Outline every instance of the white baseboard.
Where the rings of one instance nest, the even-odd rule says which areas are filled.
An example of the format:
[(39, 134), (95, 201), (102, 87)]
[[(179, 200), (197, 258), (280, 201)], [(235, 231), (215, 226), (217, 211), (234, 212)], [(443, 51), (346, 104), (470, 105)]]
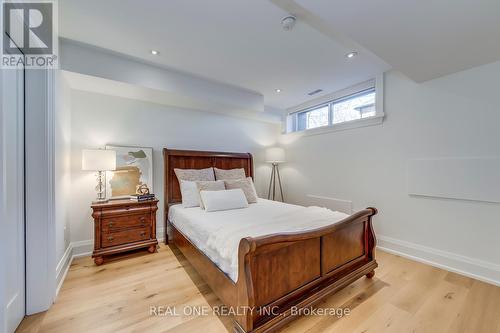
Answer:
[(58, 264), (56, 268), (56, 287), (57, 285), (55, 296), (57, 297), (58, 294), (69, 269), (70, 265), (72, 261), (72, 244), (70, 243), (67, 248)]
[(63, 256), (59, 262), (56, 268), (56, 284), (57, 286), (54, 301), (56, 296), (57, 297), (65, 279), (72, 262), (76, 258), (90, 255), (92, 252), (93, 240), (83, 241), (71, 242), (67, 248)]
[(81, 257), (88, 256), (92, 254), (93, 246), (93, 240), (86, 240), (82, 241), (78, 241), (74, 242), (71, 243), (73, 250), (73, 257), (76, 258)]
[(404, 241), (381, 235), (377, 235), (378, 248), (383, 251), (387, 252), (443, 269), (463, 275), (488, 283), (500, 286), (500, 265), (478, 259), (468, 257), (432, 248), (417, 244)]
[(164, 231), (164, 227), (160, 228), (162, 229), (157, 229), (156, 237), (159, 243), (162, 243), (163, 242), (165, 238)]

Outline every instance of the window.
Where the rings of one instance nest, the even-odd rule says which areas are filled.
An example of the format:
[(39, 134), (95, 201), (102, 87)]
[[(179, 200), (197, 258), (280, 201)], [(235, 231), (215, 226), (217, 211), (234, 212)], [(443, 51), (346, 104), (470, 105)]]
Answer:
[(337, 127), (337, 125), (353, 121), (376, 117), (381, 121), (383, 114), (382, 110), (377, 111), (377, 91), (375, 85), (375, 79), (323, 98), (323, 102), (307, 108), (290, 112), (287, 118), (287, 132), (292, 132), (308, 130), (323, 127)]
[(333, 116), (332, 123), (336, 124), (344, 122), (375, 116), (375, 91), (374, 88), (367, 91), (361, 92), (332, 102), (332, 112)]
[(310, 110), (305, 111), (297, 113), (297, 128), (300, 132), (300, 130), (310, 129), (329, 125), (329, 105), (322, 105), (324, 106), (317, 107)]

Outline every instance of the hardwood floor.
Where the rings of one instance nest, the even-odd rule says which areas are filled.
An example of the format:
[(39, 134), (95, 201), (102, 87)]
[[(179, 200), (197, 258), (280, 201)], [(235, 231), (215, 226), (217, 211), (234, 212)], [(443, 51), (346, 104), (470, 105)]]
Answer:
[[(25, 318), (17, 332), (43, 333), (72, 332), (232, 332), (230, 318), (226, 316), (206, 315), (193, 315), (182, 312), (192, 309), (208, 309), (222, 305), (178, 251), (162, 245), (158, 253), (139, 252), (125, 256), (117, 257), (101, 266), (95, 266), (91, 258), (81, 258), (73, 262), (56, 302), (50, 310), (45, 313)], [(500, 332), (500, 288), (472, 279), (386, 253), (377, 251), (379, 267), (373, 280), (362, 278), (319, 304), (317, 308), (329, 312), (333, 309), (350, 309), (350, 314), (343, 317), (332, 315), (303, 316), (283, 329), (282, 333), (303, 332), (364, 332)], [(150, 307), (164, 306), (155, 310), (165, 316), (152, 316)], [(168, 309), (177, 311), (177, 315), (167, 314)]]

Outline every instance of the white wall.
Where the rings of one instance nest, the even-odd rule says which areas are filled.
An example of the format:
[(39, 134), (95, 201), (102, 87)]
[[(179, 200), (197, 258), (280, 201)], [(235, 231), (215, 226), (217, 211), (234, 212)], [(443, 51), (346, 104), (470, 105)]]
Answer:
[(308, 194), (351, 200), (355, 210), (371, 206), (377, 207), (381, 213), (375, 218), (375, 228), (381, 246), (426, 260), (500, 284), (500, 222), (500, 205), (481, 202), (409, 196), (407, 188), (407, 161), (414, 158), (471, 157), (499, 157), (500, 132), (497, 127), (500, 122), (500, 101), (498, 95), (498, 78), (500, 74), (500, 61), (421, 84), (417, 84), (396, 72), (387, 72), (385, 80), (385, 122), (381, 125), (312, 136), (283, 135), (281, 139), (287, 150), (289, 162), (282, 166), (282, 176), (289, 201), (298, 203), (311, 201), (304, 196)]
[(55, 208), (55, 215), (56, 233), (55, 237), (56, 245), (56, 277), (58, 286), (62, 278), (70, 259), (69, 254), (70, 237), (69, 214), (69, 208), (71, 204), (71, 121), (70, 88), (62, 72), (57, 70), (55, 79), (56, 89), (55, 112), (55, 122), (54, 131), (55, 135), (54, 144), (54, 164), (55, 172), (54, 187), (56, 203)]
[(157, 221), (158, 237), (163, 236), (163, 165), (162, 148), (248, 152), (254, 153), (257, 190), (263, 195), (268, 181), (269, 167), (260, 163), (262, 147), (273, 145), (279, 136), (279, 126), (263, 122), (253, 121), (206, 112), (187, 110), (122, 98), (75, 90), (72, 90), (71, 99), (71, 201), (69, 210), (71, 225), (71, 240), (75, 246), (75, 254), (90, 250), (93, 236), (93, 223), (91, 217), (90, 203), (95, 198), (95, 176), (90, 172), (81, 171), (81, 149), (103, 147), (107, 144), (154, 147), (154, 191), (160, 200)]

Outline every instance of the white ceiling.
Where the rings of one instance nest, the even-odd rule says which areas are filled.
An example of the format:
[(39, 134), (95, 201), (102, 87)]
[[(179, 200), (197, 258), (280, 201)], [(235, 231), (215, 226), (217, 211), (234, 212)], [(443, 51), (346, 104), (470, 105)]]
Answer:
[[(311, 100), (307, 93), (316, 89), (323, 89), (325, 94), (365, 80), (393, 67), (419, 82), (494, 61), (500, 60), (500, 0), (438, 0), (432, 1), (410, 0), (258, 0), (141, 0), (61, 0), (59, 30), (61, 36), (115, 51), (157, 64), (262, 93), (266, 105), (283, 109)], [(279, 23), (290, 11), (299, 18), (296, 28), (289, 32), (283, 31)], [(358, 57), (348, 60), (344, 55), (353, 50), (360, 52)], [(161, 51), (159, 57), (149, 54), (150, 49)], [(279, 94), (274, 91), (277, 87), (283, 91)]]
[(333, 29), (341, 32), (370, 50), (383, 59), (394, 68), (402, 72), (417, 82), (421, 82), (484, 64), (500, 60), (500, 0), (376, 0), (295, 0), (305, 9), (323, 19)]
[[(361, 82), (388, 68), (385, 63), (360, 51), (360, 56), (348, 61), (344, 55), (352, 50), (349, 45), (339, 43), (324, 35), (300, 20), (293, 31), (287, 32), (281, 28), (280, 21), (288, 13), (267, 0), (170, 0), (166, 1), (154, 0), (141, 1), (133, 0), (65, 0), (60, 2), (59, 34), (63, 37), (109, 49), (162, 65), (241, 87), (264, 94), (265, 105), (284, 109), (298, 104), (312, 98), (306, 93), (321, 88), (327, 93)], [(160, 51), (160, 56), (153, 56), (149, 52), (152, 48)], [(283, 91), (279, 94), (274, 91), (278, 88)]]

